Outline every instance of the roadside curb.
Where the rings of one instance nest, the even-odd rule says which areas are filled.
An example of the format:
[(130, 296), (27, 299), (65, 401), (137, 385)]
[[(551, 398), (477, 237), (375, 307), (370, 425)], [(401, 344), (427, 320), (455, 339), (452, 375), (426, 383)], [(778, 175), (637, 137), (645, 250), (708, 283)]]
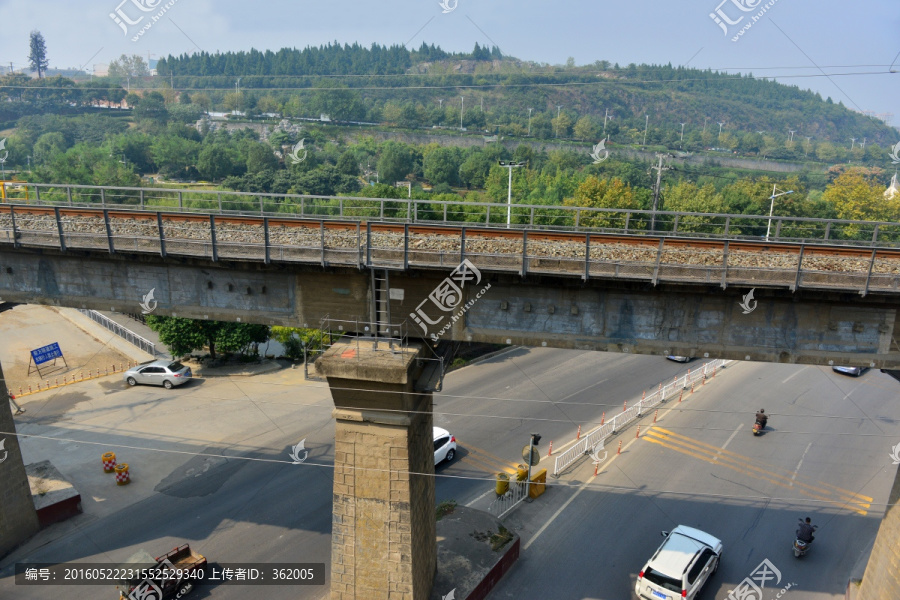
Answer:
[(113, 375), (120, 375), (127, 370), (125, 366), (126, 364), (128, 369), (140, 363), (131, 361), (127, 363), (120, 363), (118, 371), (115, 364), (112, 365), (112, 371), (106, 368), (102, 374), (99, 368), (94, 376), (94, 370), (89, 370), (89, 374), (86, 378), (80, 371), (78, 379), (73, 372), (70, 380), (68, 375), (63, 376), (63, 383), (60, 384), (58, 376), (54, 379), (54, 383), (52, 386), (49, 379), (45, 380), (42, 388), (42, 382), (38, 382), (36, 390), (32, 390), (32, 386), (27, 386), (29, 391), (25, 391), (25, 386), (20, 386), (17, 394), (10, 393), (11, 399), (18, 399), (39, 393), (45, 392), (85, 381), (106, 377)]
[(207, 369), (199, 368), (196, 377), (201, 378), (239, 377), (249, 377), (290, 368), (284, 367), (275, 360), (266, 359), (258, 364), (258, 368), (234, 372), (224, 372), (218, 373), (212, 372), (217, 368), (211, 368)]

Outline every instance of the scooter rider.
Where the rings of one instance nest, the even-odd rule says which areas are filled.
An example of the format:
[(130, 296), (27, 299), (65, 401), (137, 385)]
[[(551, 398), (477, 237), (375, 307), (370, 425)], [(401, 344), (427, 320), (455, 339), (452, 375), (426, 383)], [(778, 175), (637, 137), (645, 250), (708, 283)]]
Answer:
[(756, 414), (756, 422), (759, 423), (761, 428), (764, 429), (766, 426), (768, 417), (765, 413), (764, 409), (760, 409)]
[(806, 543), (811, 543), (814, 539), (813, 533), (818, 527), (811, 524), (811, 520), (808, 516), (804, 521), (800, 520), (800, 525), (796, 533), (797, 535), (797, 539)]

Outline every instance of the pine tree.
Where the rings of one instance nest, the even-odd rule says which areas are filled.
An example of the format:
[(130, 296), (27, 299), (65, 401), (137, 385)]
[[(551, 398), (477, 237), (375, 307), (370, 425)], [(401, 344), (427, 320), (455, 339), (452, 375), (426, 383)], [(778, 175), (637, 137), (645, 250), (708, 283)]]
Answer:
[(48, 69), (49, 62), (46, 56), (46, 43), (44, 38), (39, 31), (35, 30), (30, 33), (30, 53), (28, 58), (31, 71), (36, 71), (41, 79), (44, 73)]

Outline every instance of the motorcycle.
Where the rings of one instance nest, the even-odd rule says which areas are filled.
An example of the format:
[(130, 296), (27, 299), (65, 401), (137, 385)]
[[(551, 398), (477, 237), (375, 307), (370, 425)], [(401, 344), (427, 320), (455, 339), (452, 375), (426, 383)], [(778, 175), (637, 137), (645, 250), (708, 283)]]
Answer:
[[(810, 548), (812, 541), (807, 542), (802, 540), (797, 537), (794, 542), (792, 547), (793, 551), (795, 557), (799, 558), (807, 554)], [(817, 530), (817, 526), (812, 526), (813, 531)], [(799, 537), (800, 530), (798, 529), (796, 533)], [(798, 521), (802, 524), (803, 520)]]
[(793, 551), (795, 557), (799, 558), (805, 555), (809, 550), (811, 543), (804, 542), (798, 539), (796, 539), (793, 544)]
[(752, 432), (754, 436), (758, 436), (762, 434), (764, 429), (765, 429), (766, 425), (757, 420), (754, 424), (752, 428)]

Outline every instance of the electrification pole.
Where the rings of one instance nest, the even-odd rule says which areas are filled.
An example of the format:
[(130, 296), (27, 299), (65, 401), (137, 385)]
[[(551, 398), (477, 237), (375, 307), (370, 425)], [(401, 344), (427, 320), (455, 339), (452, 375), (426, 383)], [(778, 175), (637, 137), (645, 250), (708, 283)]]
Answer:
[(663, 154), (657, 154), (659, 162), (657, 167), (650, 167), (658, 172), (654, 191), (652, 207), (651, 226), (651, 231), (655, 231), (656, 217), (658, 206), (659, 195), (661, 183), (661, 175), (663, 171), (671, 169), (671, 167), (663, 167), (662, 162), (665, 155)]

